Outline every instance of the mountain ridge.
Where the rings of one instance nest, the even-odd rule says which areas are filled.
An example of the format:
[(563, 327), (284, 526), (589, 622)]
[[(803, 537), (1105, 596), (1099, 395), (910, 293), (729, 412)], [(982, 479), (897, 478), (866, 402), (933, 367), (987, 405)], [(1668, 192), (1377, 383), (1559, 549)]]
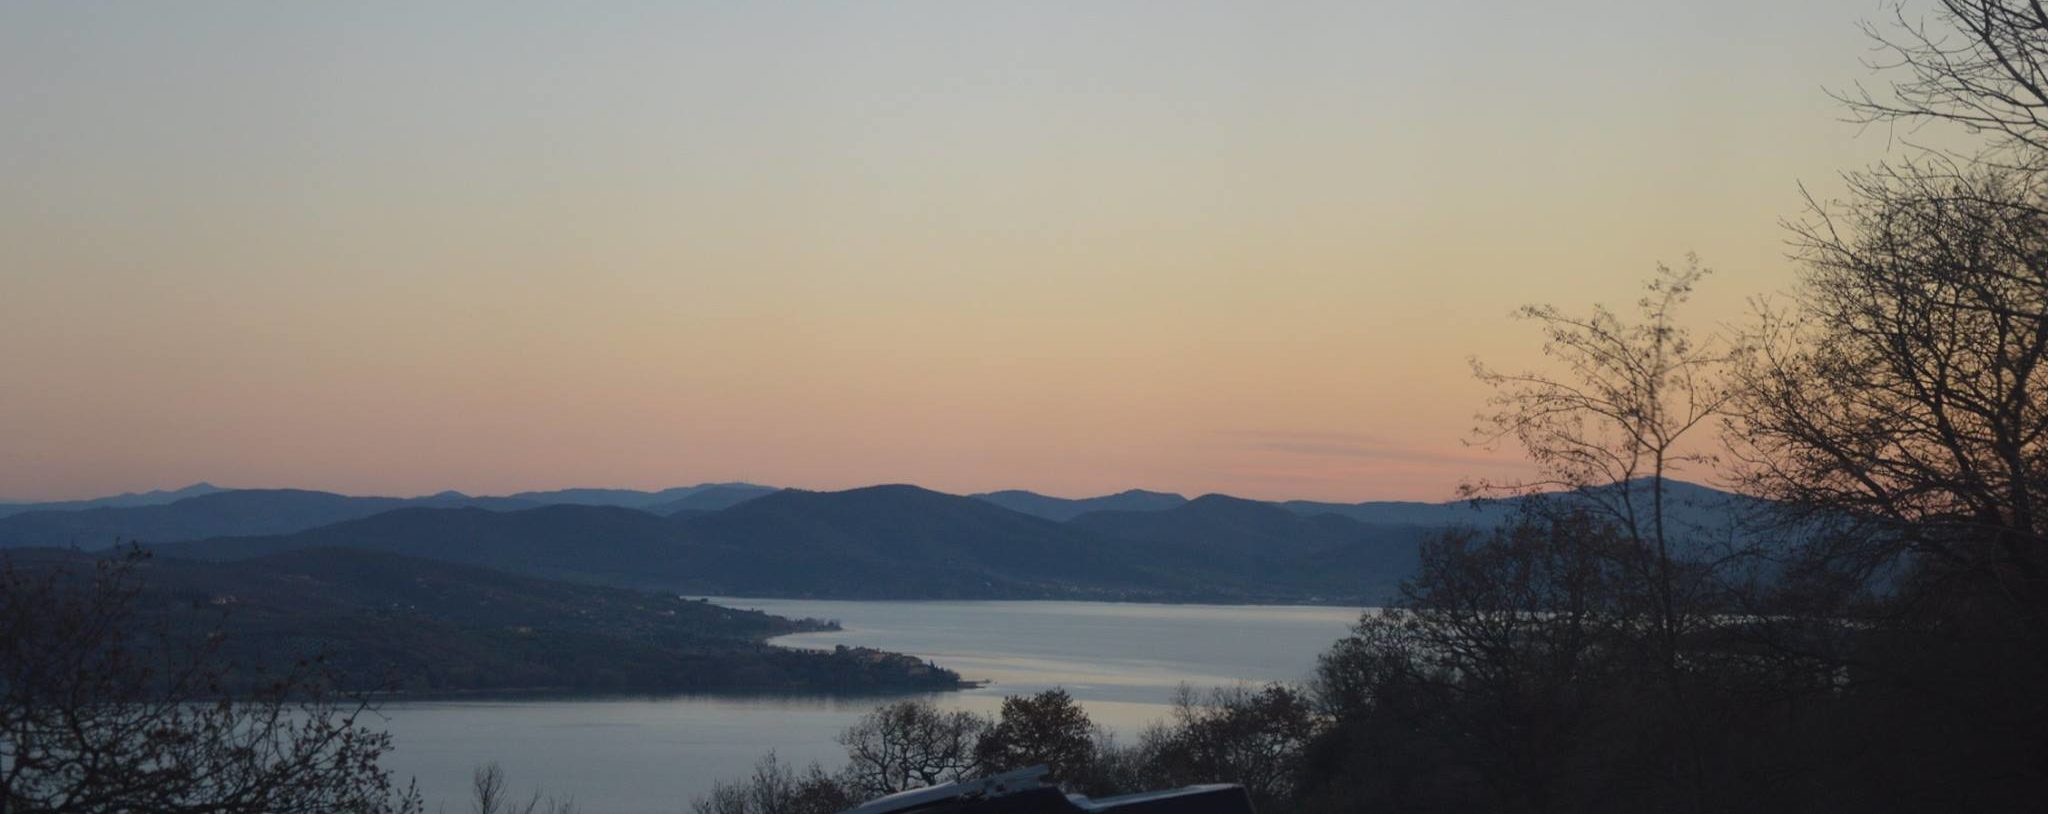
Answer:
[[(471, 565), (542, 578), (708, 595), (891, 599), (1089, 599), (1161, 601), (1373, 603), (1385, 599), (1414, 570), (1420, 541), (1450, 525), (1487, 526), (1504, 520), (1517, 504), (1508, 500), (1476, 511), (1463, 505), (1375, 502), (1356, 504), (1275, 503), (1210, 493), (1190, 500), (1162, 493), (1132, 493), (1153, 505), (1175, 498), (1170, 508), (1091, 511), (1062, 522), (1002, 506), (984, 496), (952, 495), (905, 483), (835, 491), (708, 488), (693, 493), (724, 507), (677, 509), (665, 516), (645, 509), (585, 503), (533, 504), (525, 500), (446, 493), (420, 498), (360, 498), (298, 490), (233, 490), (153, 507), (30, 513), (0, 520), (0, 546), (101, 544), (139, 539), (166, 556), (226, 562), (321, 546), (359, 548)], [(1685, 508), (1697, 500), (1726, 503), (1738, 497), (1688, 484), (1679, 489), (1681, 519), (1726, 519), (1720, 508)]]

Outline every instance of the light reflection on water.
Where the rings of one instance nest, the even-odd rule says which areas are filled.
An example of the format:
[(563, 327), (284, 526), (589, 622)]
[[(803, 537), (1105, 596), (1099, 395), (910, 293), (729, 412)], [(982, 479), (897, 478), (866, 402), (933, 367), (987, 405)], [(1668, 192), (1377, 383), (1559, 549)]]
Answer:
[[(794, 617), (838, 619), (845, 630), (783, 637), (776, 643), (792, 647), (868, 646), (914, 654), (989, 684), (976, 689), (927, 696), (945, 706), (993, 714), (1003, 697), (1063, 686), (1086, 706), (1094, 720), (1127, 735), (1164, 716), (1174, 690), (1184, 682), (1197, 687), (1306, 678), (1318, 656), (1357, 619), (1358, 610), (1326, 607), (1153, 605), (1073, 602), (869, 602), (714, 598), (716, 602)], [(842, 752), (832, 737), (878, 703), (873, 697), (691, 695), (664, 697), (542, 698), (411, 702), (387, 705), (384, 716), (399, 748), (388, 764), (403, 777), (416, 777), (432, 811), (466, 812), (465, 787), (475, 764), (497, 759), (520, 794), (536, 784), (552, 793), (573, 795), (586, 812), (681, 812), (716, 779), (736, 777), (769, 749), (794, 762), (836, 764)]]

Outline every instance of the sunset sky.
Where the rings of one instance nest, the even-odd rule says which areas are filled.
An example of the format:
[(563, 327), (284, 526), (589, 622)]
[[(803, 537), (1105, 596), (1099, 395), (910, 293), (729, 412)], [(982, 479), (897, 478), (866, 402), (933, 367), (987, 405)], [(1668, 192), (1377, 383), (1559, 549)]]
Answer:
[(1532, 326), (1506, 318), (1521, 303), (1628, 305), (1646, 271), (1696, 250), (1716, 270), (1693, 309), (1702, 328), (1740, 319), (1746, 299), (1791, 284), (1780, 220), (1800, 213), (1800, 183), (1826, 196), (1840, 172), (1884, 157), (1894, 134), (1847, 125), (1825, 91), (1870, 78), (1857, 22), (1881, 11), (1875, 0), (1504, 0), (1499, 2), (1161, 3), (5, 3), (0, 22), (0, 499), (71, 498), (208, 481), (382, 494), (601, 486), (658, 487), (732, 478), (817, 489), (906, 481), (957, 493), (1011, 487), (1074, 496), (1133, 488), (1340, 500), (1450, 498), (1460, 479), (1515, 472), (1512, 460), (1461, 445), (1484, 396), (1465, 360), (1515, 367), (1539, 362)]

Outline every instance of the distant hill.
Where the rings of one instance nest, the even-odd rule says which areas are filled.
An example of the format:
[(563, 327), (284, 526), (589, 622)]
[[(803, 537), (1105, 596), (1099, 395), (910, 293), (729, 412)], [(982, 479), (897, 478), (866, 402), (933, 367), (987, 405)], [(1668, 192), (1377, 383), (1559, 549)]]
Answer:
[(779, 492), (779, 488), (744, 484), (733, 484), (708, 487), (676, 499), (647, 506), (644, 510), (660, 515), (671, 515), (681, 512), (713, 512), (729, 508), (743, 502)]
[[(403, 689), (419, 692), (532, 689), (635, 691), (943, 689), (957, 685), (957, 676), (911, 658), (873, 651), (825, 653), (786, 650), (762, 644), (767, 637), (822, 627), (817, 621), (798, 621), (659, 594), (524, 578), (465, 566), (362, 550), (306, 549), (230, 563), (208, 563), (156, 557), (140, 567), (143, 591), (136, 604), (145, 624), (199, 632), (217, 628), (225, 633), (223, 656), (246, 671), (286, 667), (295, 658), (321, 654), (366, 689), (391, 678)], [(91, 554), (47, 549), (13, 551), (16, 567), (89, 570)]]
[[(1566, 501), (1574, 499), (1571, 493), (1556, 492), (1534, 497), (1504, 497), (1473, 501), (1456, 501), (1437, 503), (1399, 501), (1371, 501), (1352, 504), (1309, 501), (1288, 501), (1276, 504), (1301, 515), (1336, 514), (1370, 524), (1390, 523), (1437, 526), (1464, 525), (1487, 527), (1511, 518), (1523, 504), (1532, 499)], [(1702, 485), (1678, 480), (1665, 481), (1666, 516), (1689, 526), (1721, 526), (1731, 519), (1752, 514), (1767, 507), (1766, 503)], [(1649, 479), (1636, 479), (1627, 487), (1640, 507), (1649, 507)], [(1613, 496), (1621, 486), (1612, 486), (1592, 491), (1599, 496)]]
[(681, 530), (669, 520), (642, 511), (608, 506), (556, 505), (505, 512), (470, 507), (447, 509), (409, 507), (300, 532), (275, 535), (214, 538), (157, 545), (154, 550), (167, 557), (221, 561), (246, 559), (311, 548), (354, 548), (478, 566), (520, 574), (592, 583), (644, 587), (668, 586), (688, 578), (678, 564), (681, 557)]
[(1172, 588), (1086, 532), (970, 499), (906, 486), (885, 486), (831, 493), (785, 490), (709, 514), (691, 513), (670, 518), (618, 507), (558, 505), (510, 512), (409, 508), (290, 534), (184, 541), (154, 547), (164, 556), (210, 560), (238, 560), (309, 548), (351, 547), (488, 567), (522, 574), (704, 594), (887, 598), (1005, 598), (1162, 596)]
[(226, 491), (209, 483), (202, 482), (176, 490), (155, 490), (137, 493), (133, 492), (107, 497), (82, 500), (12, 503), (0, 503), (0, 518), (33, 511), (73, 511), (98, 508), (124, 508), (128, 507), (162, 505), (186, 498)]
[(1069, 524), (1123, 544), (1141, 560), (1181, 581), (1204, 585), (1243, 598), (1365, 598), (1373, 602), (1391, 595), (1398, 582), (1415, 571), (1418, 545), (1433, 529), (1413, 524), (1368, 524), (1333, 514), (1304, 516), (1277, 505), (1221, 495), (1207, 495), (1163, 511), (1094, 512), (1077, 517)]
[[(1439, 528), (1453, 526), (1494, 527), (1512, 520), (1524, 509), (1540, 503), (1555, 507), (1585, 505), (1603, 514), (1613, 507), (1631, 504), (1646, 523), (1652, 512), (1651, 480), (1645, 478), (1596, 489), (1445, 503), (1373, 502), (1343, 504), (1291, 501), (1280, 505), (1301, 515), (1336, 514), (1371, 525), (1406, 524)], [(1768, 502), (1680, 480), (1665, 480), (1664, 514), (1677, 557), (1704, 560), (1719, 559), (1751, 545), (1782, 546), (1802, 532), (1774, 526), (1768, 519), (1775, 506)], [(1760, 577), (1775, 572), (1775, 566), (1754, 558), (1748, 565)]]
[(1433, 526), (1469, 525), (1474, 526), (1490, 526), (1510, 517), (1514, 508), (1512, 503), (1501, 501), (1472, 502), (1464, 501), (1437, 503), (1402, 501), (1371, 501), (1353, 504), (1297, 500), (1275, 504), (1289, 511), (1305, 516), (1333, 514), (1370, 524), (1399, 524)]
[(732, 590), (753, 594), (856, 597), (1117, 597), (1137, 592), (1155, 594), (1170, 588), (1085, 532), (976, 500), (910, 486), (892, 485), (833, 492), (786, 490), (709, 515), (677, 518), (702, 565), (724, 575)]
[[(714, 486), (685, 497), (724, 508), (680, 508), (665, 516), (640, 509), (594, 505), (504, 506), (508, 498), (474, 498), (453, 494), (402, 501), (392, 510), (310, 528), (203, 538), (129, 536), (172, 541), (158, 546), (167, 555), (214, 560), (243, 559), (305, 548), (362, 548), (586, 583), (653, 588), (704, 595), (860, 598), (1080, 598), (1176, 601), (1380, 601), (1416, 569), (1418, 543), (1449, 525), (1490, 526), (1509, 517), (1519, 500), (1474, 508), (1458, 503), (1277, 504), (1212, 494), (1166, 507), (1087, 512), (1063, 523), (1002, 507), (986, 496), (964, 497), (901, 485), (828, 492)], [(1672, 517), (1706, 544), (1729, 538), (1706, 525), (1727, 529), (1742, 499), (1692, 484), (1671, 484)], [(334, 515), (379, 509), (344, 498), (327, 496)], [(1131, 494), (1136, 506), (1157, 506), (1174, 496)], [(226, 493), (135, 512), (183, 510), (188, 503), (242, 494)], [(0, 541), (13, 522), (47, 515), (0, 519)], [(164, 531), (188, 534), (199, 524)]]
[(77, 547), (91, 551), (126, 541), (169, 542), (232, 536), (287, 534), (403, 508), (472, 508), (507, 511), (550, 505), (614, 506), (668, 513), (684, 509), (720, 509), (776, 490), (770, 487), (725, 482), (651, 492), (607, 489), (576, 489), (547, 492), (528, 492), (506, 497), (478, 497), (452, 491), (410, 498), (348, 496), (326, 492), (290, 489), (223, 490), (203, 483), (177, 492), (156, 492), (85, 501), (0, 507), (0, 548), (35, 546)]
[(1014, 511), (1063, 522), (1089, 512), (1100, 511), (1150, 511), (1168, 509), (1186, 503), (1187, 499), (1181, 495), (1134, 489), (1111, 495), (1077, 499), (1057, 498), (1023, 490), (1008, 490), (970, 495), (973, 497)]
[(607, 506), (641, 509), (666, 514), (684, 508), (724, 508), (703, 506), (678, 506), (664, 510), (659, 507), (711, 490), (735, 490), (739, 492), (757, 491), (759, 495), (775, 491), (774, 487), (738, 482), (709, 483), (651, 491), (620, 489), (577, 488), (547, 491), (532, 491), (513, 494), (508, 497), (526, 502), (531, 505), (550, 505), (557, 504)]
[(353, 497), (324, 492), (287, 489), (218, 491), (161, 505), (29, 511), (0, 519), (0, 548), (41, 546), (101, 549), (123, 542), (163, 542), (229, 536), (289, 533), (368, 516), (406, 506), (450, 507), (485, 506), (502, 509), (531, 505), (502, 498), (472, 498), (455, 492), (421, 498)]
[(156, 545), (163, 556), (222, 561), (247, 559), (306, 549), (348, 547), (478, 566), (534, 576), (699, 594), (857, 598), (1076, 598), (1229, 601), (1364, 597), (1412, 568), (1412, 541), (1404, 530), (1372, 529), (1340, 517), (1302, 518), (1270, 504), (1214, 496), (1160, 512), (1098, 512), (1063, 525), (974, 499), (905, 486), (883, 486), (837, 492), (778, 491), (716, 512), (688, 511), (667, 518), (619, 507), (560, 505), (513, 511), (406, 508), (290, 534), (218, 538)]

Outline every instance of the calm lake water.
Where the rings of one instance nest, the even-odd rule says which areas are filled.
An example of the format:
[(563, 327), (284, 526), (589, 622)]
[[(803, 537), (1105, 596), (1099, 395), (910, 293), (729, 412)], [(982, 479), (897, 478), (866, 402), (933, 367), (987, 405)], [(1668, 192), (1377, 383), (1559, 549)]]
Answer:
[[(776, 643), (793, 647), (870, 646), (914, 654), (990, 684), (982, 688), (927, 696), (945, 706), (993, 713), (1003, 697), (1062, 686), (1082, 702), (1096, 721), (1125, 734), (1165, 716), (1172, 695), (1182, 682), (1200, 687), (1306, 678), (1320, 653), (1345, 633), (1359, 611), (1328, 607), (1158, 605), (1073, 602), (858, 602), (713, 598), (718, 603), (796, 617), (838, 619), (845, 630), (783, 637)], [(398, 747), (387, 763), (402, 778), (416, 778), (430, 811), (467, 812), (466, 785), (475, 765), (494, 759), (504, 768), (517, 794), (535, 787), (574, 798), (590, 814), (676, 814), (719, 779), (738, 777), (770, 749), (799, 764), (816, 760), (835, 768), (843, 753), (832, 737), (878, 703), (880, 699), (721, 695), (416, 702), (387, 705), (383, 714)]]

